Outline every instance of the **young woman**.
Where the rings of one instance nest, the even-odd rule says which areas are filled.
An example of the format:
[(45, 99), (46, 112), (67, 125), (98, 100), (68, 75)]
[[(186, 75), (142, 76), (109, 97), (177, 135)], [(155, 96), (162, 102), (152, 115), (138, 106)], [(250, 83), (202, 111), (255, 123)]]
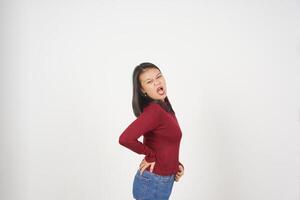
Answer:
[[(179, 160), (179, 154), (180, 142), (182, 137), (182, 133), (173, 109), (167, 96), (167, 91), (165, 78), (159, 68), (152, 63), (146, 62), (135, 67), (133, 74), (133, 94), (132, 105), (134, 113), (137, 118), (124, 130), (119, 139), (120, 144), (137, 153), (145, 155), (135, 175), (133, 182), (133, 197), (138, 200), (168, 200), (172, 191), (174, 181), (178, 182), (180, 178), (184, 173), (184, 166)], [(143, 143), (137, 140), (143, 134)]]

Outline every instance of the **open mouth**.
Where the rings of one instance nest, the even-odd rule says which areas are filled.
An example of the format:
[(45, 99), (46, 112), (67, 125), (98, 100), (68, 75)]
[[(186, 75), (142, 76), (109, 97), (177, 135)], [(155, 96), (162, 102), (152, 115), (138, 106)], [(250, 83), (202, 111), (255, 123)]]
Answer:
[(161, 95), (164, 95), (165, 92), (163, 87), (161, 86), (157, 88), (157, 93)]

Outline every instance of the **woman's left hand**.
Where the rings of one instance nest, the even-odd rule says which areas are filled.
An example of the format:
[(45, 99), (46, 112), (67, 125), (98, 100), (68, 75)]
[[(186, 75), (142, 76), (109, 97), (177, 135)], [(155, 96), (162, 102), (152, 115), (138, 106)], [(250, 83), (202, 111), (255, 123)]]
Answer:
[(175, 177), (175, 181), (178, 182), (181, 177), (184, 173), (184, 169), (181, 164), (180, 166), (179, 164), (179, 170), (176, 175)]

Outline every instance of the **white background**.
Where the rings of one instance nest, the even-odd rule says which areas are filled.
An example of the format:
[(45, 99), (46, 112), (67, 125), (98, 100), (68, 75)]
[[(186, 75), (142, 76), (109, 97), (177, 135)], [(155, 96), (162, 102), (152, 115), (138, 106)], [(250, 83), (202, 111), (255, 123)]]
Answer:
[(106, 200), (132, 199), (132, 181), (143, 155), (138, 155), (118, 144), (118, 136), (135, 118), (131, 108), (132, 86), (132, 73), (135, 66), (142, 62), (152, 62), (162, 70), (166, 78), (169, 98), (175, 111), (183, 133), (180, 155), (181, 160), (185, 167), (185, 174), (178, 183), (174, 183), (171, 200), (300, 200), (300, 2), (291, 0), (285, 1), (258, 0), (246, 1), (104, 1), (51, 1), (7, 0), (0, 3), (1, 29), (1, 76), (0, 200)]

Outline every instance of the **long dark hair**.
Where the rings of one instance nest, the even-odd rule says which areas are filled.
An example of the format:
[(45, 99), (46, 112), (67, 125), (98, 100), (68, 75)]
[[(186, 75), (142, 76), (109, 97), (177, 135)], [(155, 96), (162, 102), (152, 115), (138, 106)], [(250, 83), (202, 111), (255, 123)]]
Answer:
[(139, 78), (140, 74), (144, 72), (147, 69), (151, 68), (155, 68), (159, 70), (161, 73), (161, 71), (157, 66), (152, 63), (148, 62), (143, 62), (135, 67), (132, 78), (133, 78), (133, 89), (132, 106), (134, 114), (137, 118), (143, 111), (144, 107), (145, 107), (151, 102), (157, 103), (158, 104), (166, 111), (170, 113), (175, 114), (175, 113), (167, 96), (165, 99), (165, 102), (164, 102), (160, 100), (153, 99), (147, 95), (148, 96), (144, 96), (142, 91), (141, 90), (141, 84)]

